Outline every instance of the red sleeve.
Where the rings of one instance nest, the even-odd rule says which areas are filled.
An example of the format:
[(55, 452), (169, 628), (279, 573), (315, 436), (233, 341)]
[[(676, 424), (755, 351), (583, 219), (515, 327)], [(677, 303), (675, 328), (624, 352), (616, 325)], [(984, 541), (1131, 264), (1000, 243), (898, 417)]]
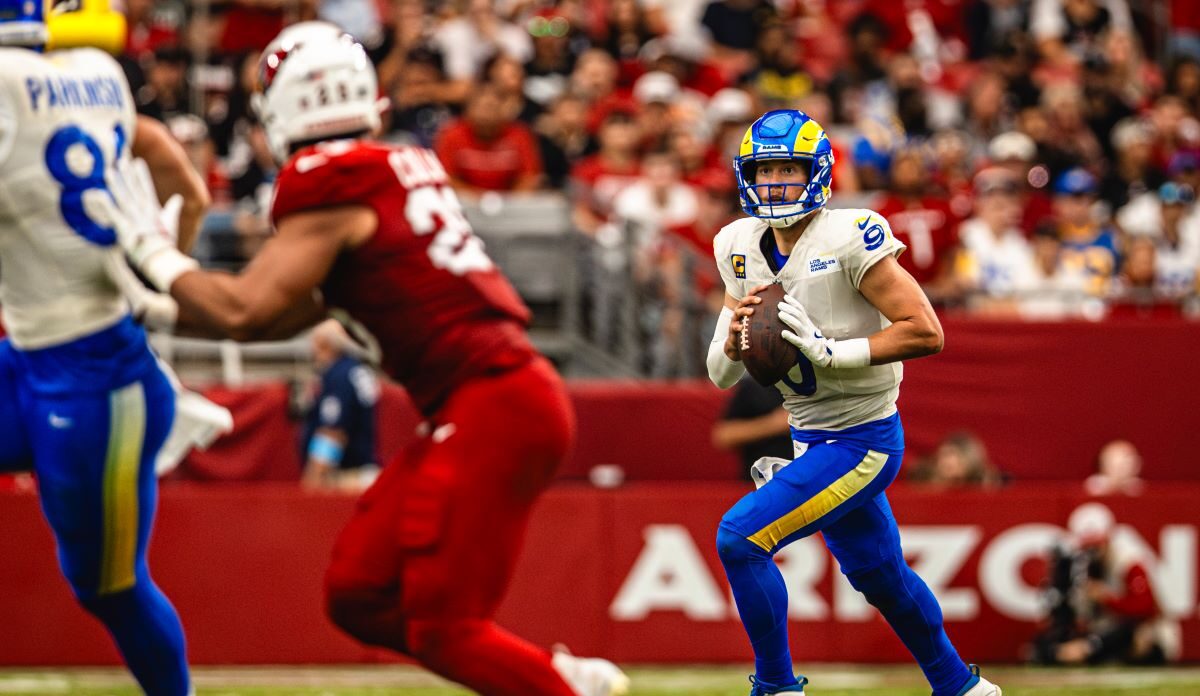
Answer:
[(591, 195), (587, 193), (594, 187), (601, 170), (597, 156), (593, 155), (581, 160), (573, 166), (570, 173), (571, 183), (570, 187), (575, 196)]
[(1124, 617), (1139, 618), (1150, 618), (1157, 614), (1158, 610), (1148, 574), (1142, 565), (1134, 563), (1126, 572), (1124, 580), (1126, 591), (1125, 595), (1112, 598), (1106, 604), (1112, 611)]
[(515, 142), (520, 156), (520, 171), (522, 175), (539, 175), (543, 173), (543, 167), (537, 143), (532, 133), (527, 127), (522, 126), (518, 128)]
[(306, 210), (358, 203), (364, 204), (381, 187), (390, 183), (385, 177), (391, 173), (391, 167), (379, 167), (381, 159), (386, 160), (388, 150), (383, 147), (366, 144), (354, 144), (345, 149), (335, 145), (315, 146), (299, 151), (280, 172), (271, 209), (271, 219), (275, 222), (290, 214)]
[(435, 152), (450, 177), (462, 179), (461, 173), (454, 154), (463, 144), (460, 121), (453, 121), (445, 126), (437, 135), (434, 145)]

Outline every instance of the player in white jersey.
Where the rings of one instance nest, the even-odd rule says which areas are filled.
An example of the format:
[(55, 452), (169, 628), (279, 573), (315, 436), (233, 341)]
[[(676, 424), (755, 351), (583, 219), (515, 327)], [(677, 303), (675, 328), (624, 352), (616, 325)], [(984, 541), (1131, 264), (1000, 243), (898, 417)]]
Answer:
[[(182, 628), (175, 610), (150, 578), (145, 557), (156, 499), (155, 464), (171, 431), (179, 444), (169, 456), (180, 457), (191, 440), (214, 426), (176, 415), (177, 387), (148, 347), (144, 329), (131, 315), (168, 325), (177, 310), (170, 301), (142, 289), (125, 264), (113, 230), (98, 214), (95, 199), (107, 197), (105, 175), (117, 160), (136, 154), (150, 162), (173, 212), (183, 211), (181, 237), (193, 238), (208, 195), (183, 151), (159, 124), (138, 119), (125, 76), (112, 56), (91, 47), (42, 53), (44, 45), (93, 43), (118, 51), (124, 46), (124, 17), (108, 10), (106, 0), (0, 0), (0, 157), (0, 289), (8, 338), (0, 343), (0, 469), (32, 468), (36, 472), (43, 510), (57, 540), (59, 563), (81, 605), (105, 624), (141, 687), (150, 695), (181, 696), (191, 691)], [(193, 394), (185, 403), (212, 406)], [(217, 421), (229, 415), (216, 408)]]
[(892, 234), (886, 220), (871, 210), (827, 210), (834, 157), (822, 127), (800, 111), (781, 110), (766, 113), (748, 129), (734, 164), (743, 209), (750, 217), (727, 225), (714, 240), (716, 262), (726, 286), (726, 301), (708, 357), (709, 376), (719, 387), (729, 388), (743, 375), (738, 328), (761, 300), (754, 294), (770, 283), (781, 283), (786, 294), (780, 308), (784, 339), (797, 347), (796, 365), (778, 385), (790, 416), (796, 459), (756, 464), (758, 489), (737, 502), (723, 517), (717, 535), (718, 550), (757, 660), (750, 696), (784, 693), (802, 694), (807, 680), (793, 674), (787, 634), (787, 591), (773, 555), (792, 541), (821, 532), (847, 578), (882, 614), (919, 663), (937, 696), (999, 696), (1001, 690), (961, 660), (944, 632), (940, 608), (926, 584), (906, 565), (885, 490), (898, 473), (905, 443), (896, 404), (902, 373), (899, 361), (939, 352), (943, 342), (940, 324), (918, 284), (895, 260), (905, 247)]

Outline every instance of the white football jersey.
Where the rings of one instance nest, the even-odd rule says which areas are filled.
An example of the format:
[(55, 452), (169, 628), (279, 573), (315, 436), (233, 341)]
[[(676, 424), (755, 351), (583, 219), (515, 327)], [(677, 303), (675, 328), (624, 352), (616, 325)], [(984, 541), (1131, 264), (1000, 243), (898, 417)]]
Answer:
[(102, 258), (113, 249), (112, 231), (94, 219), (84, 201), (104, 191), (104, 173), (122, 153), (128, 153), (135, 126), (136, 110), (124, 73), (113, 58), (97, 49), (79, 49), (42, 54), (19, 48), (0, 48), (0, 177), (0, 294), (3, 298), (3, 322), (15, 346), (26, 350), (48, 347), (71, 341), (116, 324), (127, 312), (127, 304), (105, 272)]
[[(764, 235), (774, 234), (765, 221), (754, 218), (741, 218), (722, 229), (714, 240), (715, 259), (729, 295), (740, 300), (755, 286), (780, 281), (786, 293), (800, 301), (824, 335), (838, 340), (867, 337), (891, 324), (857, 289), (867, 269), (886, 256), (898, 256), (906, 247), (894, 237), (886, 220), (876, 212), (863, 209), (818, 210), (777, 275), (766, 258), (771, 247), (764, 247)], [(820, 368), (811, 364), (797, 351), (798, 361), (785, 380), (776, 385), (784, 397), (792, 426), (801, 429), (841, 430), (887, 417), (895, 413), (902, 371), (900, 362), (857, 369)]]

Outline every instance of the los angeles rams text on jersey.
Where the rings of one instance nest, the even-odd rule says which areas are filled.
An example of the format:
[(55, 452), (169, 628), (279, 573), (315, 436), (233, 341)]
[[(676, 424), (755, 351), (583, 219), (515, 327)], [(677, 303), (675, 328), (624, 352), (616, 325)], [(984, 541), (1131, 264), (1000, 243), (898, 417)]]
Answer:
[[(883, 216), (866, 209), (818, 210), (778, 272), (768, 259), (774, 242), (763, 237), (774, 233), (763, 219), (741, 218), (722, 229), (714, 241), (716, 261), (729, 295), (739, 299), (758, 285), (780, 281), (787, 293), (799, 300), (824, 335), (838, 340), (866, 337), (891, 324), (857, 289), (867, 269), (886, 256), (898, 256), (906, 246), (895, 238)], [(779, 385), (793, 427), (801, 429), (840, 430), (888, 417), (894, 413), (903, 369), (899, 362), (856, 369), (821, 368), (813, 365), (797, 351), (797, 364)]]
[(87, 201), (92, 195), (103, 195), (106, 168), (126, 152), (135, 127), (135, 107), (120, 66), (107, 54), (91, 48), (41, 54), (20, 48), (3, 48), (0, 54), (5, 70), (0, 73), (0, 258), (4, 259), (0, 287), (4, 298), (3, 319), (15, 347), (30, 350), (61, 344), (115, 325), (127, 312), (127, 304), (104, 271), (103, 260), (115, 240), (114, 232), (91, 214)]

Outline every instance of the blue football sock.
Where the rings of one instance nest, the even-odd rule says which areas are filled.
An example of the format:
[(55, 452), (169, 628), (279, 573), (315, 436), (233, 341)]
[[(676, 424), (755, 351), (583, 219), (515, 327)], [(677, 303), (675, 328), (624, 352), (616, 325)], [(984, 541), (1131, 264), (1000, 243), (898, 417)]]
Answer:
[(83, 600), (82, 605), (105, 624), (122, 654), (129, 669), (148, 696), (186, 696), (190, 689), (190, 679), (187, 665), (184, 634), (179, 617), (167, 598), (148, 578), (143, 578), (130, 590)]
[(852, 585), (866, 596), (869, 602), (879, 610), (897, 635), (917, 660), (933, 690), (933, 696), (955, 696), (971, 675), (967, 666), (958, 655), (945, 632), (943, 625), (943, 616), (937, 600), (922, 579), (899, 557), (891, 557), (880, 566), (851, 573), (848, 577)]
[(787, 590), (781, 573), (770, 555), (744, 537), (722, 525), (717, 534), (718, 551), (734, 596), (741, 619), (754, 650), (756, 676), (758, 680), (780, 687), (794, 685), (797, 681), (793, 673), (787, 633)]

